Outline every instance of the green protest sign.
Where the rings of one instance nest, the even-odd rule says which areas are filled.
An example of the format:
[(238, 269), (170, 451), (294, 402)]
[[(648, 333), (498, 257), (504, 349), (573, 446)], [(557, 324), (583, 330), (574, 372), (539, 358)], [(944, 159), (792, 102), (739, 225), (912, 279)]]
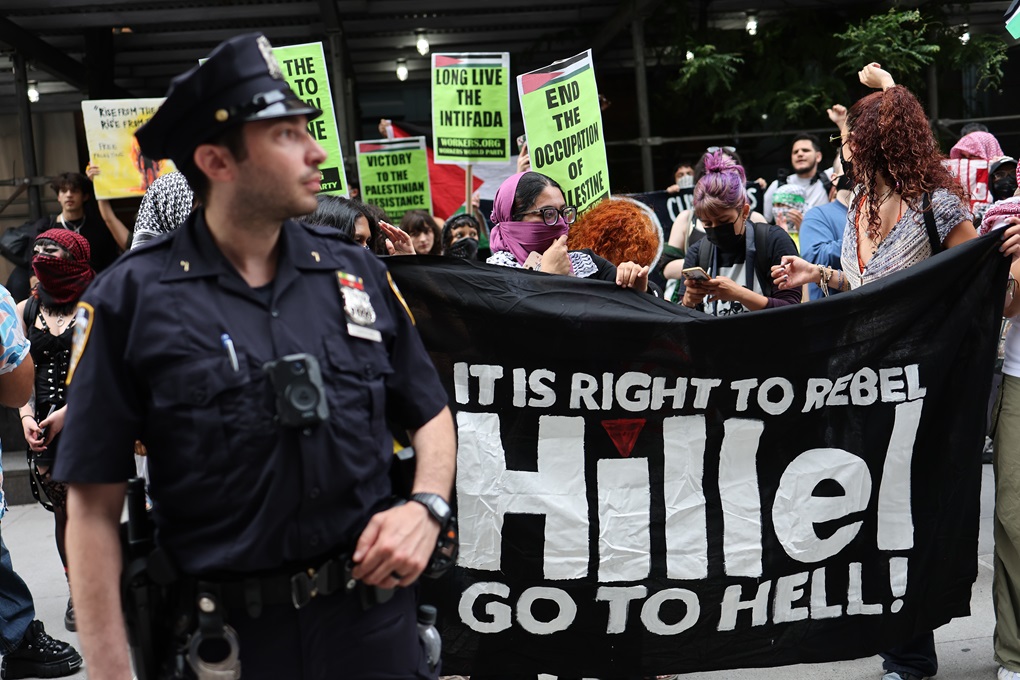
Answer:
[(309, 134), (327, 151), (327, 159), (320, 168), (323, 193), (347, 196), (348, 192), (339, 135), (327, 71), (327, 64), (321, 42), (273, 48), (273, 53), (279, 62), (284, 78), (298, 97), (322, 111), (322, 115), (308, 123)]
[(432, 55), (432, 109), (435, 163), (505, 162), (509, 160), (509, 53), (481, 53), (437, 54)]
[(404, 138), (356, 141), (356, 149), (362, 200), (385, 209), (393, 222), (397, 222), (407, 211), (419, 209), (431, 212), (432, 208), (425, 137), (408, 137)]
[[(320, 169), (321, 177), (321, 193), (348, 196), (348, 190), (339, 135), (328, 76), (325, 56), (321, 42), (273, 48), (273, 54), (279, 64), (283, 77), (294, 92), (303, 100), (321, 110), (323, 114), (307, 124), (309, 133), (327, 152), (327, 159)], [(200, 64), (207, 60), (201, 59)]]
[(567, 204), (576, 206), (580, 212), (611, 194), (598, 93), (590, 50), (571, 58), (520, 76), (517, 80), (532, 169), (554, 178), (563, 188)]

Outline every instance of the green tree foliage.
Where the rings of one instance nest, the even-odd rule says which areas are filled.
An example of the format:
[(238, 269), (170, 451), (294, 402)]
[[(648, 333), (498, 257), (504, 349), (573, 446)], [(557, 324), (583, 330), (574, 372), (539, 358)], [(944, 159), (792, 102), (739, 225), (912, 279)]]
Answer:
[(1008, 58), (1006, 53), (1007, 45), (1003, 40), (996, 36), (986, 34), (974, 36), (965, 44), (961, 44), (957, 36), (951, 36), (950, 41), (950, 62), (954, 68), (961, 70), (971, 67), (975, 68), (977, 72), (977, 88), (985, 90), (993, 90), (1001, 93), (1001, 85), (1004, 74), (1003, 68)]
[(714, 45), (708, 44), (693, 47), (688, 58), (685, 54), (685, 60), (679, 71), (679, 75), (673, 86), (679, 90), (695, 91), (700, 90), (711, 96), (720, 91), (731, 92), (740, 65), (745, 61), (736, 54), (718, 52)]
[(932, 41), (934, 30), (922, 17), (918, 10), (901, 11), (894, 8), (883, 14), (874, 15), (834, 36), (847, 45), (835, 55), (842, 61), (841, 69), (848, 74), (854, 74), (867, 63), (877, 62), (886, 70), (893, 74), (897, 81), (916, 91), (921, 84), (923, 71), (928, 65), (933, 63), (941, 48)]
[(684, 10), (678, 10), (670, 27), (676, 37), (671, 46), (660, 53), (660, 60), (672, 64), (668, 87), (658, 91), (656, 107), (683, 116), (687, 129), (719, 131), (721, 126), (735, 131), (825, 127), (830, 124), (824, 110), (836, 102), (849, 105), (865, 91), (857, 82), (857, 73), (866, 63), (877, 62), (924, 101), (927, 93), (926, 70), (934, 64), (941, 83), (948, 83), (968, 69), (975, 69), (979, 89), (1000, 90), (1007, 58), (1005, 41), (994, 35), (975, 35), (964, 45), (959, 39), (964, 28), (952, 25), (946, 5), (930, 3), (919, 9), (894, 9), (871, 16), (866, 7), (835, 7), (823, 10), (792, 10), (760, 20), (757, 36), (749, 36), (744, 30), (694, 29), (697, 21)]

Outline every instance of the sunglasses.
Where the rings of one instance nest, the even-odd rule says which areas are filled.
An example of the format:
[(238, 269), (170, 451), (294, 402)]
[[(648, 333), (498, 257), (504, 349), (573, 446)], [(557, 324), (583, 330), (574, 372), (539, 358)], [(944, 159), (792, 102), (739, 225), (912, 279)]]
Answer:
[(711, 146), (706, 149), (709, 154), (713, 154), (719, 151), (721, 151), (727, 154), (732, 154), (736, 152), (736, 148), (732, 146)]

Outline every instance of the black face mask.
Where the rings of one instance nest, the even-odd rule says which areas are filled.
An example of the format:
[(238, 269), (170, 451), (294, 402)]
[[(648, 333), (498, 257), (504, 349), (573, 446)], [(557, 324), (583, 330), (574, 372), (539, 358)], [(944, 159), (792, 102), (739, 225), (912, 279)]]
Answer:
[(447, 250), (446, 255), (452, 257), (472, 260), (476, 258), (479, 248), (479, 241), (473, 238), (465, 237), (451, 244)]
[(849, 183), (849, 186), (851, 187), (857, 182), (853, 175), (852, 166), (852, 162), (845, 159), (842, 146), (839, 147), (839, 155), (843, 171), (843, 176), (845, 182)]
[(743, 238), (743, 234), (737, 235), (735, 232), (735, 222), (718, 224), (711, 228), (705, 228), (706, 237), (709, 242), (722, 250), (729, 251), (738, 250)]
[(1017, 189), (1017, 181), (1015, 177), (1011, 176), (1007, 176), (997, 180), (991, 185), (991, 192), (995, 201), (1003, 200), (1013, 196)]
[(838, 176), (835, 186), (837, 191), (846, 190), (848, 191), (852, 189), (854, 185), (853, 181), (845, 174)]

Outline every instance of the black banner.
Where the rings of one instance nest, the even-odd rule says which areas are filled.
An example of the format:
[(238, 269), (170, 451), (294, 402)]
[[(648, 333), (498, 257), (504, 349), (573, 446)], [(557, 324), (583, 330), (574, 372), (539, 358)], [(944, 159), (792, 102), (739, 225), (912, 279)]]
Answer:
[(882, 651), (969, 612), (970, 589), (976, 577), (981, 447), (1007, 264), (997, 251), (998, 237), (991, 234), (859, 290), (816, 302), (716, 319), (605, 283), (506, 269), (446, 258), (390, 257), (388, 261), (449, 392), (458, 423), (457, 503), (462, 545), (458, 569), (429, 593), (441, 603), (445, 673), (548, 673), (605, 677), (767, 666), (856, 658)]

